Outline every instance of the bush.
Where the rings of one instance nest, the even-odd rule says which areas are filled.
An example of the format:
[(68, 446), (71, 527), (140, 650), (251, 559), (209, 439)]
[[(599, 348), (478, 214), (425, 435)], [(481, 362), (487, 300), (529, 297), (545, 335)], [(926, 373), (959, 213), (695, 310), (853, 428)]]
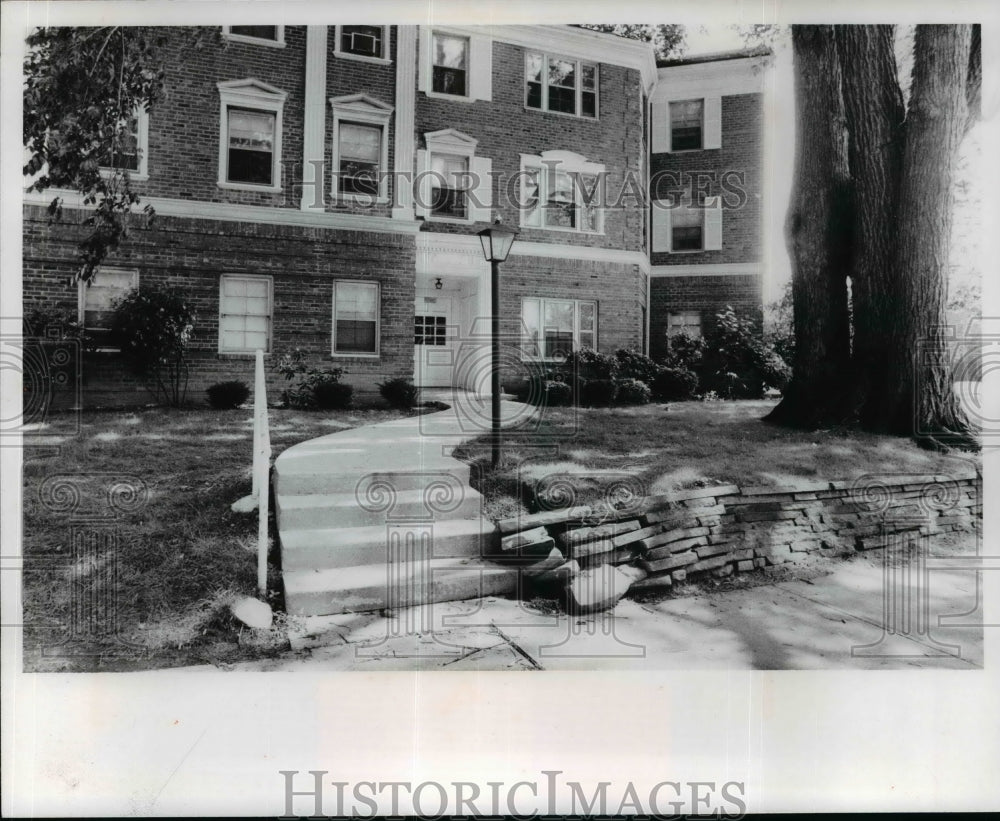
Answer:
[(544, 380), (541, 384), (539, 390), (536, 395), (540, 399), (539, 404), (543, 404), (550, 407), (567, 405), (572, 404), (573, 393), (570, 385), (564, 382), (556, 380)]
[(617, 403), (624, 405), (638, 405), (650, 403), (651, 395), (651, 389), (643, 380), (629, 378), (617, 380)]
[(791, 372), (787, 365), (769, 344), (764, 341), (755, 322), (744, 317), (738, 316), (730, 305), (724, 310), (716, 315), (716, 326), (708, 341), (703, 362), (701, 382), (705, 388), (713, 390), (726, 399), (745, 398), (760, 398), (768, 385), (781, 389), (786, 384)]
[(590, 349), (581, 349), (571, 353), (559, 369), (560, 380), (570, 384), (573, 377), (585, 380), (612, 380), (618, 375), (619, 361), (615, 356), (598, 352)]
[(636, 351), (629, 349), (617, 349), (614, 354), (618, 362), (617, 377), (621, 379), (639, 380), (650, 385), (660, 370), (661, 366), (648, 357)]
[(581, 396), (583, 405), (602, 407), (610, 406), (615, 400), (618, 388), (617, 382), (612, 379), (590, 379), (582, 382)]
[(343, 409), (350, 406), (353, 394), (353, 387), (345, 383), (327, 381), (317, 382), (313, 389), (314, 404), (321, 410)]
[(321, 369), (308, 367), (305, 362), (305, 356), (301, 350), (296, 348), (292, 352), (281, 355), (276, 364), (277, 371), (289, 381), (298, 380), (296, 384), (281, 393), (282, 403), (288, 407), (299, 409), (309, 409), (317, 406), (317, 387), (326, 384), (338, 384), (344, 371), (340, 368), (329, 368)]
[(651, 387), (652, 396), (660, 401), (679, 401), (691, 398), (697, 389), (699, 381), (697, 376), (693, 371), (683, 368), (664, 368), (656, 377)]
[(697, 371), (702, 362), (706, 345), (703, 338), (682, 332), (671, 336), (668, 340), (668, 351), (662, 363), (667, 367), (698, 372)]
[(210, 407), (219, 410), (225, 410), (237, 408), (246, 402), (250, 395), (250, 390), (246, 383), (236, 380), (213, 384), (206, 390)]
[(189, 369), (187, 351), (196, 318), (185, 300), (183, 293), (176, 288), (144, 284), (114, 301), (111, 336), (118, 345), (131, 370), (145, 381), (148, 388), (156, 398), (176, 407), (182, 404), (186, 395)]
[(417, 401), (418, 390), (409, 379), (402, 377), (396, 377), (378, 385), (381, 396), (394, 408), (406, 409), (414, 407)]

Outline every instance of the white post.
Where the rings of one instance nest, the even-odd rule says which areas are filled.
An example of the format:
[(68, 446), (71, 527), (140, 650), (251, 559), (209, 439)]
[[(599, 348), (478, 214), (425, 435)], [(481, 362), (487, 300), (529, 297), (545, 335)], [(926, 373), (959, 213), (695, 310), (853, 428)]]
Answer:
[(254, 400), (254, 425), (252, 494), (257, 500), (259, 516), (258, 531), (258, 591), (262, 597), (266, 596), (267, 586), (268, 520), (269, 506), (269, 474), (271, 450), (265, 384), (263, 350), (257, 349), (256, 354)]

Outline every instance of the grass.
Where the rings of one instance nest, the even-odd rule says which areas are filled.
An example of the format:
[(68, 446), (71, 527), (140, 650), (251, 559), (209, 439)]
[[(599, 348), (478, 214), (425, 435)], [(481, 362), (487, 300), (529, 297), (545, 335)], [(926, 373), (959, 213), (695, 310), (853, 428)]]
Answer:
[[(25, 437), (23, 480), (23, 555), (24, 666), (27, 671), (144, 669), (207, 662), (221, 664), (271, 654), (286, 646), (281, 615), (271, 631), (247, 629), (229, 614), (229, 604), (240, 595), (255, 595), (257, 514), (232, 514), (230, 504), (250, 492), (252, 420), (249, 410), (224, 411), (151, 409), (134, 412), (100, 412), (57, 415)], [(292, 444), (328, 433), (405, 416), (407, 412), (378, 409), (316, 412), (277, 409), (270, 412), (272, 447), (275, 456)], [(117, 482), (145, 488), (145, 503), (130, 504), (127, 494), (114, 496), (115, 508), (107, 495)], [(269, 590), (281, 591), (277, 549), (271, 551)], [(73, 549), (97, 538), (95, 550)], [(80, 619), (93, 612), (99, 615), (96, 625)], [(116, 545), (114, 562), (108, 560), (108, 544)], [(281, 607), (280, 593), (271, 593), (272, 604)], [(114, 620), (118, 623), (112, 634), (101, 634)], [(62, 493), (75, 488), (76, 500)]]
[(605, 409), (546, 408), (535, 428), (504, 433), (502, 465), (496, 472), (489, 467), (489, 439), (485, 436), (461, 446), (454, 455), (478, 466), (478, 489), (485, 495), (487, 515), (497, 519), (533, 510), (531, 488), (562, 485), (562, 494), (552, 498), (552, 508), (602, 497), (608, 484), (624, 476), (639, 495), (663, 493), (682, 488), (731, 483), (743, 486), (780, 486), (816, 480), (851, 480), (867, 473), (946, 473), (978, 463), (974, 454), (955, 452), (942, 454), (922, 449), (907, 439), (839, 429), (810, 432), (780, 428), (760, 421), (774, 405), (773, 401), (685, 402)]

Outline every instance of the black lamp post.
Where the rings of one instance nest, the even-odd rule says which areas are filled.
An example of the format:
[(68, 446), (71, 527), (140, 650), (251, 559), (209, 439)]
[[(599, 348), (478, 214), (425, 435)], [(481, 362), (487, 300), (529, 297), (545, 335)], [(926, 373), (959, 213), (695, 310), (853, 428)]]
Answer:
[(518, 231), (502, 226), (498, 218), (494, 224), (478, 233), (486, 260), (491, 263), (491, 344), (492, 440), (492, 466), (497, 467), (500, 459), (500, 318), (500, 288), (499, 265), (506, 260)]

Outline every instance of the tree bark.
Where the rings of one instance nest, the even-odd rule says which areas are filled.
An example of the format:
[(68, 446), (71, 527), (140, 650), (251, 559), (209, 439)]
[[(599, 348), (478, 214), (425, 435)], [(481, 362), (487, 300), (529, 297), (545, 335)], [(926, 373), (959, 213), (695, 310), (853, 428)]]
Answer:
[(864, 428), (885, 429), (888, 425), (886, 395), (891, 355), (885, 336), (899, 336), (900, 306), (894, 272), (896, 223), (902, 165), (905, 109), (897, 77), (894, 49), (894, 27), (890, 25), (846, 25), (833, 27), (842, 74), (842, 86), (848, 132), (849, 160), (852, 183), (853, 243), (850, 272), (852, 303), (852, 360), (854, 376), (852, 413)]
[(900, 291), (900, 323), (890, 340), (891, 366), (886, 396), (890, 432), (914, 435), (926, 445), (973, 444), (968, 425), (954, 392), (945, 329), (948, 256), (951, 230), (954, 171), (961, 142), (966, 132), (969, 115), (967, 94), (972, 52), (972, 25), (920, 25), (915, 35), (915, 57), (898, 209), (895, 269)]
[(792, 26), (792, 36), (795, 79), (796, 139), (794, 186), (784, 228), (792, 266), (792, 285), (796, 351), (792, 378), (781, 401), (766, 419), (779, 424), (810, 428), (841, 421), (845, 414), (846, 385), (850, 384), (849, 331), (846, 278), (850, 258), (851, 236), (847, 143), (840, 70), (830, 26)]

